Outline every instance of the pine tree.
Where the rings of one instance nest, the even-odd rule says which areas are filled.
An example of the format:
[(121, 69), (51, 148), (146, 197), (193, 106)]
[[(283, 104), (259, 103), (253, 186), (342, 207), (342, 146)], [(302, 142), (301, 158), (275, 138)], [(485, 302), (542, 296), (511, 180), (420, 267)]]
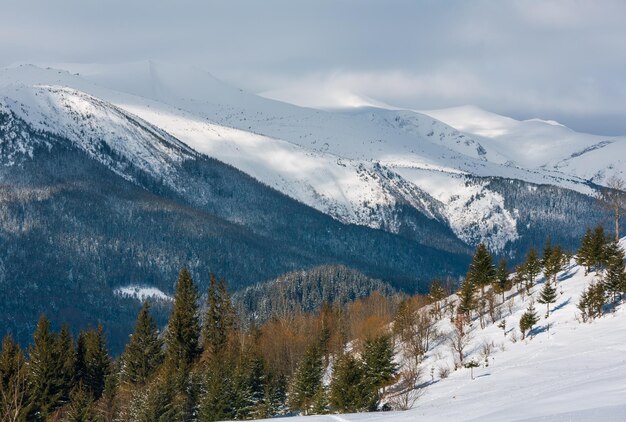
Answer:
[(581, 244), (578, 251), (576, 255), (576, 261), (578, 265), (585, 268), (585, 276), (589, 273), (593, 263), (592, 252), (592, 239), (593, 235), (591, 229), (587, 228), (586, 232), (582, 239)]
[(210, 284), (207, 297), (207, 309), (204, 320), (203, 331), (204, 349), (209, 356), (219, 356), (226, 348), (228, 338), (234, 327), (234, 310), (224, 281), (222, 278), (218, 286), (215, 277), (212, 273), (210, 279)]
[(92, 397), (91, 392), (80, 383), (72, 391), (70, 395), (70, 404), (67, 413), (63, 418), (63, 422), (95, 422), (100, 420), (97, 416), (94, 404), (93, 395)]
[(519, 324), (522, 335), (523, 340), (526, 336), (526, 332), (531, 330), (534, 326), (539, 320), (539, 319), (535, 310), (534, 305), (531, 301), (526, 311), (522, 316)]
[(607, 246), (608, 263), (606, 276), (604, 282), (606, 292), (611, 296), (613, 303), (619, 300), (626, 287), (626, 268), (624, 262), (625, 257), (624, 252), (617, 242), (610, 242)]
[(11, 336), (9, 334), (3, 338), (2, 347), (0, 354), (0, 420), (5, 421), (25, 420), (25, 409), (27, 401), (27, 387), (25, 359), (21, 350), (18, 344), (14, 342)]
[(558, 273), (563, 270), (564, 258), (563, 260), (564, 255), (563, 252), (559, 246), (550, 249), (550, 254), (544, 258), (544, 277), (547, 279), (551, 279), (556, 287)]
[(557, 294), (556, 288), (552, 287), (550, 278), (546, 278), (544, 285), (540, 293), (540, 298), (539, 296), (538, 302), (546, 305), (546, 318), (548, 318), (550, 313), (550, 305), (556, 302)]
[(314, 396), (321, 384), (323, 367), (320, 352), (316, 346), (309, 347), (300, 361), (293, 377), (290, 388), (289, 401), (289, 406), (292, 410), (301, 412), (306, 415), (310, 412)]
[(509, 274), (507, 268), (507, 263), (505, 259), (501, 259), (498, 264), (496, 271), (496, 275), (494, 281), (494, 287), (495, 293), (502, 295), (502, 304), (505, 300), (505, 292), (511, 288), (511, 282), (509, 278)]
[(603, 270), (607, 262), (606, 249), (607, 239), (602, 225), (598, 225), (594, 230), (592, 236), (590, 244), (590, 256), (591, 266), (595, 269), (596, 273)]
[(61, 399), (62, 403), (67, 403), (70, 399), (70, 393), (75, 384), (75, 372), (76, 358), (72, 336), (67, 325), (63, 325), (57, 338), (57, 354), (62, 358), (62, 370), (61, 374), (62, 382), (62, 392)]
[(103, 328), (100, 324), (96, 330), (88, 330), (85, 334), (85, 353), (84, 357), (85, 367), (85, 374), (83, 384), (84, 388), (93, 396), (94, 400), (98, 400), (102, 395), (104, 391), (106, 378), (110, 371), (111, 361), (107, 351), (105, 337)]
[(28, 419), (35, 421), (44, 420), (62, 405), (63, 387), (64, 380), (62, 374), (63, 360), (59, 353), (55, 334), (50, 331), (50, 324), (48, 319), (42, 315), (39, 320), (33, 338), (33, 345), (29, 348), (28, 379), (29, 388)]
[(547, 238), (545, 242), (541, 260), (540, 262), (542, 267), (545, 268), (548, 261), (551, 257), (552, 256), (553, 248), (550, 238)]
[(311, 414), (321, 415), (329, 413), (330, 409), (330, 405), (327, 388), (322, 384), (320, 384), (317, 391), (313, 397), (312, 402)]
[(493, 263), (493, 259), (484, 243), (480, 243), (477, 248), (473, 257), (468, 273), (467, 277), (476, 288), (480, 288), (484, 297), (484, 291), (487, 286), (491, 285), (496, 275), (496, 271)]
[(531, 248), (528, 253), (527, 258), (525, 262), (523, 267), (523, 271), (525, 276), (525, 287), (528, 294), (533, 286), (537, 277), (541, 271), (541, 263), (538, 257), (536, 250), (533, 248)]
[(196, 288), (190, 275), (186, 268), (183, 268), (179, 274), (173, 308), (170, 318), (165, 336), (166, 352), (166, 359), (171, 366), (178, 369), (182, 373), (186, 372), (191, 364), (198, 355), (199, 351), (198, 345), (200, 328), (199, 327), (197, 303), (198, 299), (198, 294)]
[(471, 319), (471, 314), (475, 307), (476, 300), (475, 299), (475, 294), (473, 285), (470, 279), (466, 278), (462, 285), (460, 290), (458, 293), (458, 303), (457, 310), (458, 314), (462, 316), (465, 322), (469, 322)]
[(149, 378), (153, 375), (158, 367), (163, 362), (162, 342), (159, 336), (159, 332), (154, 319), (150, 314), (150, 304), (146, 301), (143, 305), (138, 315), (134, 331), (121, 358), (121, 365), (120, 376), (122, 381), (133, 384), (145, 384)]
[(384, 393), (385, 388), (389, 385), (396, 375), (398, 367), (394, 360), (394, 351), (392, 342), (390, 336), (383, 335), (372, 339), (365, 340), (362, 356), (364, 366), (365, 380), (367, 384), (374, 392), (375, 400), (371, 403), (370, 407), (371, 411), (376, 409)]
[(441, 312), (440, 301), (446, 297), (446, 293), (439, 279), (435, 279), (432, 283), (430, 288), (429, 299), (430, 302), (435, 304), (435, 312), (439, 318), (441, 316)]
[(374, 390), (366, 383), (365, 372), (363, 364), (351, 354), (345, 353), (338, 358), (334, 367), (330, 387), (330, 403), (333, 409), (341, 413), (357, 412), (366, 411), (375, 399)]

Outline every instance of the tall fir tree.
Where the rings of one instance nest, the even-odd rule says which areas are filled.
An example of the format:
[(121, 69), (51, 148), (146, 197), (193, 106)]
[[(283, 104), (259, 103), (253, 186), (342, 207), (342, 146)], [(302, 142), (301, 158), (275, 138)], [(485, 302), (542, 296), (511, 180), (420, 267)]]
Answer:
[(91, 394), (96, 401), (103, 395), (106, 379), (110, 372), (111, 360), (108, 354), (103, 326), (99, 325), (97, 329), (88, 330), (85, 335), (85, 353), (84, 357), (85, 367), (85, 375), (83, 381), (83, 385)]
[(180, 272), (177, 284), (173, 308), (165, 335), (166, 357), (168, 364), (177, 369), (185, 373), (199, 353), (199, 339), (200, 329), (198, 317), (198, 295), (197, 290), (187, 269), (183, 268)]
[(546, 278), (544, 285), (541, 291), (539, 297), (538, 302), (546, 305), (546, 318), (549, 317), (550, 311), (550, 305), (556, 302), (557, 294), (556, 288), (552, 286), (551, 280), (550, 278)]
[(493, 263), (493, 259), (485, 244), (481, 242), (477, 247), (471, 263), (469, 269), (467, 277), (475, 287), (481, 289), (481, 296), (484, 296), (485, 288), (493, 283), (496, 275), (496, 270)]
[(70, 392), (74, 387), (76, 379), (75, 371), (76, 361), (76, 357), (73, 339), (68, 326), (67, 325), (63, 325), (57, 337), (57, 352), (62, 358), (62, 369), (61, 376), (63, 380), (63, 384), (61, 400), (64, 404), (70, 401)]
[(528, 294), (535, 284), (535, 280), (540, 273), (542, 268), (540, 260), (534, 247), (531, 247), (527, 255), (527, 258), (523, 266), (523, 270), (525, 277), (525, 288)]
[(3, 340), (0, 355), (0, 420), (5, 421), (20, 421), (25, 420), (25, 416), (27, 399), (27, 392), (26, 365), (24, 356), (19, 346), (10, 335), (6, 335)]
[(626, 289), (626, 270), (624, 262), (625, 257), (624, 252), (619, 243), (612, 241), (607, 246), (607, 250), (608, 262), (606, 274), (604, 281), (604, 286), (607, 293), (613, 302), (620, 300), (622, 294)]
[(367, 339), (364, 344), (362, 356), (366, 383), (372, 390), (374, 394), (374, 400), (370, 405), (370, 410), (375, 410), (378, 406), (387, 386), (392, 382), (397, 373), (398, 367), (394, 360), (394, 349), (390, 336), (386, 335), (382, 335), (371, 339)]
[(580, 266), (585, 267), (585, 276), (590, 272), (593, 262), (592, 253), (592, 240), (593, 234), (590, 228), (588, 227), (585, 234), (581, 240), (581, 244), (577, 252), (576, 257), (576, 263)]
[(310, 413), (314, 397), (322, 381), (322, 374), (323, 370), (322, 357), (317, 346), (315, 345), (309, 347), (300, 361), (292, 378), (289, 396), (289, 406), (292, 410), (301, 412), (306, 415)]
[(207, 296), (207, 308), (204, 320), (203, 329), (203, 340), (205, 352), (210, 356), (214, 356), (219, 357), (225, 351), (229, 337), (233, 330), (235, 321), (234, 310), (226, 286), (225, 282), (222, 278), (217, 284), (214, 274), (211, 274), (209, 288)]
[(150, 304), (146, 301), (143, 305), (138, 315), (134, 331), (121, 358), (120, 377), (122, 382), (144, 385), (153, 375), (163, 360), (162, 342), (159, 336), (159, 332), (155, 321), (150, 312)]
[(349, 353), (345, 353), (337, 359), (334, 367), (330, 387), (330, 402), (332, 409), (342, 413), (352, 413), (365, 411), (375, 399), (373, 389), (366, 382), (364, 366), (362, 362)]
[(511, 282), (509, 278), (509, 273), (507, 267), (507, 263), (505, 259), (501, 259), (498, 263), (496, 270), (496, 274), (494, 280), (494, 287), (495, 293), (502, 295), (501, 299), (503, 304), (505, 300), (505, 292), (511, 288)]
[(39, 320), (33, 336), (33, 344), (29, 349), (28, 374), (29, 396), (27, 420), (38, 421), (46, 420), (57, 409), (63, 404), (62, 400), (64, 391), (63, 369), (63, 360), (58, 349), (56, 335), (50, 331), (50, 321), (43, 314)]
[(526, 338), (526, 333), (531, 330), (534, 326), (539, 320), (539, 319), (535, 310), (534, 305), (531, 301), (526, 311), (522, 316), (519, 324), (520, 330), (522, 334), (522, 339)]

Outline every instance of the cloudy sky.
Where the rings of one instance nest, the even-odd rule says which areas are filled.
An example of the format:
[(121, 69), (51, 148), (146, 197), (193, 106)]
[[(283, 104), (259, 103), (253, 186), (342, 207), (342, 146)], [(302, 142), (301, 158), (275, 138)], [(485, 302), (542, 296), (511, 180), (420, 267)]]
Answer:
[(626, 1), (529, 1), (447, 1), (341, 0), (170, 1), (0, 0), (0, 66), (26, 62), (43, 63), (117, 63), (150, 59), (196, 66), (243, 88), (304, 105), (335, 107), (378, 102), (415, 109), (430, 109), (470, 104), (517, 118), (538, 117), (557, 120), (577, 130), (603, 134), (626, 134)]

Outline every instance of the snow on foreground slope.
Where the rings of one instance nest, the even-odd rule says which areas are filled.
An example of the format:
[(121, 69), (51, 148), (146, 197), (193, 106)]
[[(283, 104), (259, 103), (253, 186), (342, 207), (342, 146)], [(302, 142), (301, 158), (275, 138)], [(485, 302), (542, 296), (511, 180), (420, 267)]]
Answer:
[[(287, 419), (297, 421), (465, 421), (626, 421), (626, 304), (590, 323), (583, 324), (577, 321), (577, 305), (581, 293), (595, 278), (594, 272), (585, 277), (584, 269), (576, 266), (572, 260), (568, 269), (559, 274), (557, 302), (552, 306), (549, 319), (545, 320), (545, 305), (535, 303), (536, 311), (541, 318), (531, 338), (512, 342), (513, 332), (519, 340), (519, 319), (529, 304), (530, 298), (521, 299), (514, 288), (506, 296), (515, 296), (511, 314), (504, 306), (507, 335), (496, 325), (490, 325), (483, 329), (474, 321), (466, 361), (473, 359), (481, 363), (482, 367), (474, 369), (474, 381), (470, 376), (470, 370), (464, 368), (451, 372), (448, 378), (438, 379), (438, 368), (444, 366), (453, 367), (453, 359), (447, 343), (439, 344), (429, 352), (423, 366), (426, 374), (423, 380), (428, 385), (412, 409), (405, 412), (388, 412), (319, 416)], [(485, 367), (481, 349), (484, 342), (494, 344), (494, 349), (489, 358), (489, 366)], [(437, 323), (442, 331), (449, 332), (452, 328), (448, 318)], [(539, 277), (532, 296), (536, 298), (543, 285), (543, 278)], [(433, 383), (429, 375), (431, 366), (435, 368)]]

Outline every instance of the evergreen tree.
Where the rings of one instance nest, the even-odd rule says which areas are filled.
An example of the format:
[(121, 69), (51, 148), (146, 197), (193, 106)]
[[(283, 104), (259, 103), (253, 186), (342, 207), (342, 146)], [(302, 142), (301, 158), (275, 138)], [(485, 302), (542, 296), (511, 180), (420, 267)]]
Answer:
[(544, 269), (546, 267), (547, 261), (551, 258), (553, 250), (552, 244), (550, 238), (547, 238), (545, 242), (541, 261), (541, 265)]
[(534, 305), (531, 300), (528, 308), (521, 318), (519, 324), (522, 335), (523, 340), (526, 336), (526, 332), (531, 330), (534, 326), (539, 320), (539, 319), (535, 310)]
[(191, 364), (198, 355), (199, 351), (198, 345), (200, 328), (199, 327), (197, 303), (198, 299), (198, 293), (191, 277), (187, 269), (183, 268), (180, 272), (177, 284), (173, 309), (170, 318), (165, 336), (166, 352), (166, 359), (171, 366), (178, 369), (182, 373), (186, 372)]
[(617, 242), (610, 242), (607, 247), (608, 262), (606, 276), (604, 282), (606, 292), (611, 296), (613, 302), (619, 300), (626, 287), (626, 268), (624, 262), (625, 257), (624, 252)]
[(42, 315), (39, 320), (33, 338), (33, 344), (29, 349), (28, 374), (29, 394), (28, 411), (28, 419), (34, 421), (44, 420), (62, 405), (62, 401), (64, 389), (63, 369), (63, 361), (58, 349), (56, 336), (50, 330), (50, 324), (48, 319)]
[(502, 295), (502, 304), (505, 300), (505, 292), (511, 288), (511, 282), (509, 278), (509, 274), (507, 268), (507, 263), (505, 259), (501, 259), (498, 264), (496, 271), (496, 275), (494, 281), (494, 287), (495, 293)]
[(214, 274), (210, 275), (210, 284), (207, 297), (207, 308), (204, 320), (203, 330), (204, 350), (211, 356), (218, 356), (225, 350), (229, 335), (232, 331), (234, 327), (234, 310), (231, 303), (230, 297), (227, 291), (226, 285), (223, 279), (217, 284)]
[(544, 277), (547, 279), (551, 279), (556, 287), (558, 273), (563, 270), (564, 264), (564, 255), (560, 247), (556, 246), (557, 247), (550, 248), (550, 253), (544, 259)]
[(608, 242), (602, 225), (599, 225), (594, 229), (590, 243), (590, 261), (591, 265), (596, 272), (602, 271), (607, 263), (606, 246)]
[(592, 239), (593, 235), (591, 229), (587, 228), (586, 232), (582, 239), (581, 244), (577, 252), (576, 257), (576, 261), (578, 265), (585, 268), (585, 276), (589, 273), (593, 263), (592, 252)]
[(476, 300), (475, 299), (475, 293), (473, 285), (470, 279), (466, 278), (462, 285), (460, 290), (458, 293), (458, 303), (457, 310), (458, 314), (462, 316), (465, 322), (469, 322), (471, 319), (471, 314), (475, 307)]
[(321, 383), (323, 370), (322, 359), (319, 351), (316, 346), (309, 347), (300, 361), (293, 377), (290, 388), (289, 401), (289, 406), (292, 410), (301, 412), (306, 415), (310, 413), (314, 397)]
[(4, 421), (25, 420), (25, 408), (27, 401), (26, 390), (27, 386), (26, 381), (26, 375), (25, 360), (22, 352), (18, 344), (14, 342), (11, 336), (8, 335), (3, 338), (2, 347), (0, 354), (0, 420)]
[(83, 387), (92, 394), (94, 400), (98, 400), (102, 395), (104, 391), (106, 378), (110, 371), (111, 361), (107, 351), (103, 328), (100, 324), (97, 329), (87, 331), (85, 335), (85, 353), (84, 357), (85, 367), (85, 373)]
[(371, 403), (370, 407), (371, 411), (376, 409), (384, 393), (385, 388), (391, 383), (395, 376), (398, 368), (394, 360), (394, 351), (392, 342), (390, 337), (386, 335), (382, 335), (373, 339), (369, 339), (365, 341), (362, 355), (366, 385), (370, 387), (374, 393), (375, 400)]
[(159, 332), (154, 319), (150, 314), (150, 304), (146, 301), (143, 305), (138, 315), (134, 331), (121, 358), (121, 365), (120, 376), (122, 381), (134, 384), (145, 384), (148, 379), (153, 375), (163, 359), (162, 342), (159, 336)]
[(485, 288), (493, 283), (496, 275), (496, 271), (494, 266), (492, 257), (484, 243), (480, 243), (477, 247), (471, 263), (469, 269), (467, 277), (476, 288), (480, 288), (483, 296)]
[(364, 365), (351, 354), (345, 353), (337, 359), (333, 371), (330, 387), (330, 403), (333, 409), (341, 413), (351, 413), (365, 411), (375, 400), (374, 390), (368, 385), (366, 381)]
[(92, 395), (88, 389), (86, 388), (80, 382), (72, 391), (70, 395), (70, 403), (66, 415), (62, 418), (63, 422), (95, 422), (100, 420), (97, 416)]
[(74, 387), (75, 379), (75, 372), (76, 358), (73, 341), (68, 325), (63, 325), (57, 338), (57, 354), (61, 357), (62, 361), (61, 376), (63, 385), (62, 390), (61, 401), (66, 404), (70, 399), (70, 393)]
[(439, 279), (435, 279), (432, 283), (430, 287), (429, 300), (430, 302), (435, 304), (435, 312), (439, 318), (441, 316), (441, 312), (440, 301), (446, 297), (446, 293)]
[(556, 302), (557, 294), (556, 288), (552, 286), (550, 278), (546, 278), (544, 285), (540, 293), (540, 298), (539, 296), (538, 302), (546, 305), (546, 318), (548, 318), (550, 313), (550, 305)]
[(538, 275), (540, 274), (542, 266), (535, 249), (531, 248), (528, 253), (527, 258), (525, 262), (523, 267), (523, 271), (525, 276), (525, 287), (527, 292), (529, 293), (533, 286)]
[(321, 415), (329, 413), (330, 409), (330, 405), (327, 388), (321, 383), (316, 393), (313, 398), (313, 400), (311, 412), (312, 414)]

